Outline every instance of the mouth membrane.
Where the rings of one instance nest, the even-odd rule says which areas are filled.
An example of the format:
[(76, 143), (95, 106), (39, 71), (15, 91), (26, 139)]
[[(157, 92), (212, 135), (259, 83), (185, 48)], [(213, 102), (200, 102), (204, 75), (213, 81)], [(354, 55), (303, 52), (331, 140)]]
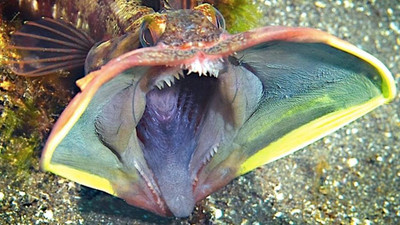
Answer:
[(213, 97), (216, 91), (218, 83), (218, 79), (214, 77), (200, 76), (196, 74), (189, 74), (183, 79), (175, 81), (171, 87), (167, 86), (161, 89), (155, 88), (149, 91), (146, 95), (146, 105), (143, 114), (136, 127), (138, 137), (146, 151), (161, 151), (162, 154), (174, 154), (175, 149), (186, 141), (194, 141), (197, 132), (201, 127), (201, 123), (207, 110), (208, 104)]
[(161, 89), (155, 87), (146, 94), (146, 104), (144, 112), (136, 127), (137, 136), (145, 158), (148, 165), (156, 179), (158, 185), (164, 200), (168, 207), (175, 216), (180, 215), (185, 216), (187, 208), (192, 210), (195, 202), (193, 194), (193, 175), (190, 169), (190, 165), (192, 157), (197, 148), (202, 131), (203, 124), (207, 117), (207, 113), (210, 108), (209, 102), (211, 102), (217, 91), (218, 83), (218, 79), (212, 76), (200, 76), (196, 73), (186, 74), (189, 72), (185, 71), (185, 79), (175, 80), (171, 86), (165, 86)]

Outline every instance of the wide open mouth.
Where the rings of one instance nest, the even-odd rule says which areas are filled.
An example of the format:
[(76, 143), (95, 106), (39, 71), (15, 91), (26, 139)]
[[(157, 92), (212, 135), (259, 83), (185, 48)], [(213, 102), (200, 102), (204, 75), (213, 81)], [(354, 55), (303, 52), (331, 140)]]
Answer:
[(192, 73), (188, 75), (188, 71), (184, 70), (182, 75), (186, 78), (172, 81), (167, 80), (164, 86), (160, 86), (149, 91), (146, 95), (146, 104), (144, 112), (139, 122), (136, 127), (137, 132), (137, 136), (141, 143), (143, 151), (151, 168), (158, 169), (160, 162), (164, 161), (172, 160), (171, 158), (179, 157), (179, 161), (184, 161), (187, 166), (194, 149), (187, 149), (191, 146), (196, 145), (198, 137), (202, 130), (202, 125), (210, 106), (210, 103), (215, 97), (218, 85), (218, 79), (213, 76), (200, 76), (196, 73)]
[(214, 134), (203, 129), (205, 124), (212, 122), (213, 118), (211, 111), (218, 110), (213, 108), (217, 98), (219, 80), (214, 76), (207, 74), (189, 73), (189, 70), (182, 70), (180, 79), (170, 78), (165, 79), (163, 87), (158, 81), (157, 86), (146, 94), (146, 104), (144, 112), (136, 128), (138, 139), (148, 166), (152, 170), (164, 200), (168, 207), (175, 216), (186, 216), (192, 211), (195, 201), (193, 194), (193, 177), (197, 171), (190, 171), (190, 164), (195, 151), (203, 151), (210, 155), (214, 153), (212, 148), (208, 149), (199, 149), (199, 142), (208, 136), (213, 139)]

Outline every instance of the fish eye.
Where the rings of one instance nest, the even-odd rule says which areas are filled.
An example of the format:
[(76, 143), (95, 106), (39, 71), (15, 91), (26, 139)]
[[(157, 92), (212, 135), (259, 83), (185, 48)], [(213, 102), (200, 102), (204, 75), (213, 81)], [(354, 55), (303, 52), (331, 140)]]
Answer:
[(139, 33), (139, 37), (141, 45), (144, 47), (148, 47), (155, 46), (163, 33), (165, 30), (165, 18), (161, 16), (153, 16), (151, 17), (145, 18), (141, 25)]
[(218, 28), (225, 29), (225, 20), (222, 14), (216, 9), (215, 10), (215, 17), (217, 25), (216, 25)]
[(225, 29), (225, 21), (223, 15), (215, 8), (212, 5), (208, 4), (202, 4), (198, 6), (194, 8), (194, 9), (199, 11), (203, 13), (206, 18), (218, 28), (223, 29)]
[(156, 41), (153, 37), (150, 29), (149, 28), (147, 23), (145, 22), (143, 22), (140, 29), (140, 42), (143, 47), (149, 47), (154, 46)]

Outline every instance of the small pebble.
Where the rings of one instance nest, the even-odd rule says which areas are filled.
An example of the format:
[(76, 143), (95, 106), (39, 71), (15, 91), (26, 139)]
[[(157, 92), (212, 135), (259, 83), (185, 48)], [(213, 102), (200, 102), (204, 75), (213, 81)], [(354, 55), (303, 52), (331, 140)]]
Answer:
[(360, 224), (360, 220), (357, 218), (353, 218), (355, 217), (351, 218), (351, 223), (349, 224), (353, 225), (357, 225)]
[(223, 214), (222, 210), (218, 209), (215, 209), (214, 214), (215, 218), (217, 219), (221, 218)]
[(301, 212), (301, 210), (299, 209), (294, 209), (290, 212), (292, 215), (296, 214), (300, 214)]
[(326, 3), (320, 1), (316, 1), (314, 4), (316, 7), (321, 8), (325, 8), (326, 7)]
[(43, 215), (46, 219), (51, 220), (53, 219), (53, 212), (50, 210), (46, 210), (44, 214)]
[(364, 222), (365, 225), (372, 225), (373, 223), (371, 220), (365, 219)]
[(393, 14), (393, 10), (390, 8), (388, 8), (387, 11), (388, 16), (392, 16)]
[(394, 31), (395, 33), (400, 34), (400, 28), (395, 24), (397, 23), (391, 22), (389, 25), (390, 29)]
[(282, 193), (276, 193), (276, 200), (278, 201), (282, 201), (284, 198), (284, 194)]
[(347, 164), (349, 167), (353, 167), (358, 164), (358, 159), (354, 158), (351, 158), (347, 160)]

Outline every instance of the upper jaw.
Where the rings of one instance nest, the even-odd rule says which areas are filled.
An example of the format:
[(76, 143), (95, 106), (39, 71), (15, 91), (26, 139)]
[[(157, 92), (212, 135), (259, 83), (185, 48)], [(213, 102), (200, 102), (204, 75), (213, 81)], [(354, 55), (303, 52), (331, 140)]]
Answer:
[(147, 75), (149, 77), (144, 79), (149, 90), (156, 88), (160, 89), (160, 90), (166, 87), (170, 87), (178, 80), (185, 78), (185, 77), (193, 74), (197, 74), (197, 76), (206, 76), (218, 78), (220, 73), (224, 68), (224, 59), (221, 58), (216, 60), (200, 59), (197, 58), (191, 62), (187, 64), (183, 64), (178, 67), (162, 67)]

